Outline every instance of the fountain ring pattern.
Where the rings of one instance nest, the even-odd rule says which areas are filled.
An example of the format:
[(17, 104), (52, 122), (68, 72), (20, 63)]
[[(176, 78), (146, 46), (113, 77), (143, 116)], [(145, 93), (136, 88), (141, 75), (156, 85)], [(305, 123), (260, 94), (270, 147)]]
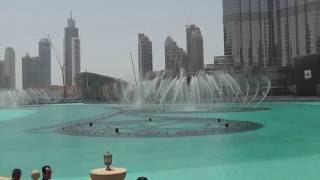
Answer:
[(183, 109), (183, 107), (178, 107), (174, 108), (170, 107), (162, 108), (152, 107), (152, 106), (148, 108), (138, 108), (125, 110), (124, 114), (138, 116), (144, 116), (149, 113), (154, 114), (174, 114), (181, 113), (185, 114), (192, 113), (190, 114), (199, 113), (218, 113), (247, 112), (262, 111), (266, 111), (270, 110), (270, 108), (256, 107), (248, 107), (244, 108), (234, 107), (223, 107), (211, 109), (202, 107), (200, 108), (186, 109), (188, 108)]
[[(35, 167), (40, 167), (45, 163), (49, 163), (58, 173), (53, 175), (56, 179), (67, 180), (88, 180), (88, 170), (101, 162), (99, 154), (104, 154), (106, 149), (111, 150), (117, 158), (117, 162), (124, 164), (129, 170), (128, 179), (135, 179), (142, 174), (156, 180), (168, 179), (183, 180), (208, 179), (208, 177), (218, 177), (222, 180), (240, 179), (253, 180), (259, 179), (263, 180), (276, 179), (316, 179), (320, 176), (319, 165), (320, 133), (319, 129), (320, 123), (319, 118), (320, 102), (299, 102), (263, 102), (259, 107), (271, 109), (267, 111), (221, 113), (203, 112), (203, 114), (183, 113), (171, 114), (166, 106), (166, 113), (139, 113), (126, 114), (123, 109), (129, 109), (130, 105), (78, 104), (45, 105), (40, 108), (28, 106), (16, 110), (23, 110), (32, 111), (33, 113), (1, 122), (0, 141), (2, 145), (0, 149), (0, 155), (1, 159), (0, 170), (1, 175), (8, 175), (17, 164), (13, 159), (19, 158), (19, 167), (28, 173)], [(93, 122), (93, 126), (101, 121), (142, 120), (147, 124), (151, 114), (152, 124), (158, 120), (155, 116), (176, 116), (200, 118), (199, 121), (206, 120), (201, 118), (211, 118), (213, 123), (218, 118), (229, 120), (250, 121), (262, 124), (264, 128), (240, 133), (190, 137), (130, 138), (73, 136), (58, 134), (57, 130), (70, 125), (82, 123), (88, 126), (89, 122)], [(5, 118), (5, 113), (13, 108), (0, 108), (1, 119)], [(22, 178), (26, 179), (30, 176), (25, 173)], [(208, 109), (213, 109), (208, 104)]]
[(77, 123), (61, 126), (55, 130), (55, 132), (73, 136), (103, 137), (174, 137), (197, 136), (224, 134), (256, 130), (263, 127), (261, 124), (247, 121), (236, 121), (223, 119), (203, 118), (174, 117), (161, 116), (155, 116), (139, 120), (130, 119), (119, 121), (107, 121), (85, 122)]

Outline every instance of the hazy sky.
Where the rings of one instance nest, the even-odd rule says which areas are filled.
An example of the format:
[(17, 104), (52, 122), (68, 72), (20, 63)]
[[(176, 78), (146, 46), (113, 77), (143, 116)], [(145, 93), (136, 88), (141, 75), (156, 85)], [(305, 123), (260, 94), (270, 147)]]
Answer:
[[(204, 49), (205, 63), (212, 63), (214, 56), (223, 54), (222, 0), (201, 0), (197, 1), (193, 0), (1, 0), (0, 13), (0, 59), (3, 59), (5, 47), (10, 46), (14, 48), (16, 52), (16, 65), (17, 87), (21, 89), (21, 57), (29, 52), (31, 56), (38, 56), (38, 43), (40, 39), (50, 35), (61, 59), (63, 62), (63, 44), (64, 28), (72, 10), (76, 25), (79, 29), (81, 41), (81, 67), (82, 71), (88, 70), (90, 72), (122, 78), (128, 80), (132, 77), (132, 71), (129, 50), (130, 48), (132, 52), (137, 70), (137, 35), (140, 31), (144, 33), (152, 40), (153, 46), (153, 58), (154, 70), (159, 70), (164, 69), (164, 42), (168, 34), (177, 42), (180, 47), (186, 49), (185, 36), (185, 24), (195, 24), (201, 28), (204, 39)], [(61, 75), (54, 55), (52, 52), (52, 84), (62, 84)]]

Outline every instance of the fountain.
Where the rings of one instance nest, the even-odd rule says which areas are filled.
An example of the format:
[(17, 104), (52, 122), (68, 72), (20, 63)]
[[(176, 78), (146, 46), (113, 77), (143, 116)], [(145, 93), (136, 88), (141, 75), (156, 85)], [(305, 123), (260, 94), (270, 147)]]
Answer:
[(38, 104), (51, 103), (60, 99), (62, 98), (58, 95), (54, 93), (40, 89), (28, 89), (26, 90), (4, 90), (0, 91), (0, 107), (14, 107), (16, 106), (23, 105)]
[[(128, 170), (127, 179), (147, 179), (172, 179), (183, 180), (206, 179), (214, 176), (224, 180), (233, 179), (276, 179), (285, 175), (289, 179), (294, 179), (302, 176), (306, 179), (314, 179), (320, 176), (316, 168), (319, 163), (318, 156), (320, 145), (318, 138), (320, 134), (318, 128), (320, 124), (319, 118), (320, 102), (276, 102), (260, 103), (268, 93), (270, 88), (270, 81), (264, 76), (240, 76), (224, 73), (207, 74), (201, 73), (188, 77), (182, 75), (173, 77), (164, 72), (150, 80), (141, 81), (133, 84), (118, 84), (106, 88), (105, 96), (112, 91), (117, 95), (120, 104), (75, 104), (47, 105), (40, 108), (36, 106), (26, 106), (15, 108), (0, 108), (0, 122), (1, 126), (0, 137), (0, 160), (0, 175), (9, 176), (11, 171), (18, 164), (12, 159), (19, 159), (19, 168), (29, 173), (35, 167), (39, 167), (48, 162), (54, 169), (54, 178), (65, 180), (82, 179), (88, 179), (88, 171), (95, 167), (99, 169), (91, 172), (91, 177), (109, 175), (114, 175), (115, 167), (111, 166), (110, 154), (105, 155), (105, 161), (110, 170), (99, 168), (99, 157), (95, 158), (97, 154), (103, 152), (107, 149), (113, 152), (113, 156), (117, 158), (117, 164), (125, 166)], [(0, 100), (1, 106), (7, 105), (31, 104), (53, 96), (49, 93), (36, 90), (24, 91), (1, 91)], [(28, 178), (29, 174), (25, 172), (24, 179)], [(247, 112), (250, 108), (256, 112)], [(269, 109), (264, 112), (260, 109)]]
[(160, 106), (169, 104), (180, 105), (184, 107), (191, 107), (193, 108), (201, 106), (203, 104), (210, 104), (212, 108), (215, 108), (223, 106), (243, 108), (258, 106), (264, 99), (267, 95), (270, 89), (271, 83), (269, 79), (265, 76), (247, 77), (244, 75), (239, 75), (233, 76), (227, 73), (221, 72), (217, 72), (213, 74), (207, 74), (200, 72), (189, 77), (182, 72), (179, 76), (171, 76), (165, 71), (160, 73), (153, 79), (140, 81), (134, 84), (115, 84), (113, 88), (114, 93), (120, 100), (121, 103), (139, 106), (143, 106), (147, 104), (148, 108), (152, 105)]
[[(111, 86), (104, 86), (104, 94), (109, 103), (113, 99), (118, 99), (120, 104), (112, 102), (117, 105), (115, 114), (107, 114), (94, 118), (84, 119), (77, 122), (67, 122), (59, 125), (29, 130), (32, 132), (54, 132), (74, 136), (101, 137), (134, 137), (138, 138), (145, 137), (173, 137), (204, 136), (222, 134), (236, 133), (256, 130), (262, 128), (262, 124), (245, 120), (241, 121), (233, 119), (222, 119), (218, 113), (268, 110), (267, 108), (257, 107), (266, 97), (270, 89), (271, 84), (268, 78), (264, 76), (249, 77), (244, 75), (233, 76), (227, 73), (220, 72), (212, 74), (207, 74), (200, 72), (190, 77), (186, 76), (182, 73), (178, 76), (173, 76), (164, 71), (159, 74), (152, 79), (140, 81), (133, 84), (123, 83), (116, 83)], [(201, 113), (210, 113), (210, 116), (201, 117)], [(191, 115), (199, 112), (199, 117), (188, 117)], [(117, 119), (116, 116), (121, 116), (121, 119)]]

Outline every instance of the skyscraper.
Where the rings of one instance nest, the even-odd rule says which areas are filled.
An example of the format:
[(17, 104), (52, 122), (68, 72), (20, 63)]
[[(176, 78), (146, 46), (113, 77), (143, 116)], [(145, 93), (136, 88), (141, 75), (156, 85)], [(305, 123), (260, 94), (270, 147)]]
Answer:
[(153, 70), (152, 50), (152, 43), (146, 35), (142, 33), (139, 33), (138, 36), (138, 50), (139, 68), (139, 75), (140, 79), (145, 79), (148, 72), (152, 72)]
[(224, 44), (225, 55), (232, 55), (237, 68), (245, 71), (249, 71), (256, 68), (277, 67), (284, 67), (293, 66), (293, 57), (300, 56), (316, 53), (320, 53), (320, 0), (223, 0)]
[(37, 59), (36, 57), (32, 57), (28, 54), (30, 53), (25, 53), (27, 54), (23, 57), (22, 58), (22, 88), (25, 89), (31, 88), (37, 85), (37, 78), (39, 77), (36, 68), (37, 70)]
[(42, 87), (47, 87), (51, 86), (51, 44), (49, 40), (47, 39), (41, 39), (39, 42), (39, 57), (31, 57), (28, 52), (22, 59), (22, 85), (23, 89)]
[(4, 71), (4, 61), (0, 60), (0, 89), (2, 89), (6, 88), (5, 80)]
[(15, 52), (13, 48), (9, 47), (7, 47), (5, 51), (4, 68), (4, 73), (6, 80), (5, 79), (7, 87), (7, 89), (15, 89), (16, 85), (15, 72)]
[(187, 60), (187, 56), (183, 49), (178, 47), (176, 42), (169, 36), (167, 36), (165, 43), (165, 69), (173, 72), (176, 74), (178, 74), (182, 68), (184, 69), (187, 67), (183, 67)]
[(74, 79), (75, 75), (81, 71), (80, 50), (80, 41), (78, 29), (76, 26), (75, 20), (73, 19), (71, 14), (71, 16), (68, 20), (68, 24), (66, 28), (65, 27), (64, 46), (64, 54), (65, 74), (65, 85), (71, 86), (76, 84)]
[(191, 26), (186, 26), (186, 35), (187, 47), (188, 65), (189, 69), (187, 70), (191, 73), (195, 73), (201, 70), (204, 70), (204, 54), (203, 43), (203, 39), (200, 28), (195, 25), (189, 25)]
[(39, 69), (39, 76), (41, 77), (39, 83), (39, 85), (46, 86), (51, 86), (51, 44), (49, 40), (47, 39), (41, 39), (39, 42), (39, 64), (40, 62)]

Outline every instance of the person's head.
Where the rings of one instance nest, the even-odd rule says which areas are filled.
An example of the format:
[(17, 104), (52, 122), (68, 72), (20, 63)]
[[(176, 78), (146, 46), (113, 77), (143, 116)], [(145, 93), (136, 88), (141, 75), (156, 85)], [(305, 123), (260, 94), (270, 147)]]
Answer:
[(148, 180), (148, 178), (146, 177), (138, 177), (137, 180)]
[(16, 168), (17, 169), (13, 169), (12, 174), (12, 180), (20, 180), (21, 176), (21, 174), (22, 174), (20, 169)]
[(40, 177), (40, 172), (37, 170), (32, 170), (31, 175), (32, 180), (38, 180)]
[(50, 166), (48, 165), (46, 165), (42, 167), (42, 177), (44, 180), (51, 179), (51, 177), (52, 171)]

